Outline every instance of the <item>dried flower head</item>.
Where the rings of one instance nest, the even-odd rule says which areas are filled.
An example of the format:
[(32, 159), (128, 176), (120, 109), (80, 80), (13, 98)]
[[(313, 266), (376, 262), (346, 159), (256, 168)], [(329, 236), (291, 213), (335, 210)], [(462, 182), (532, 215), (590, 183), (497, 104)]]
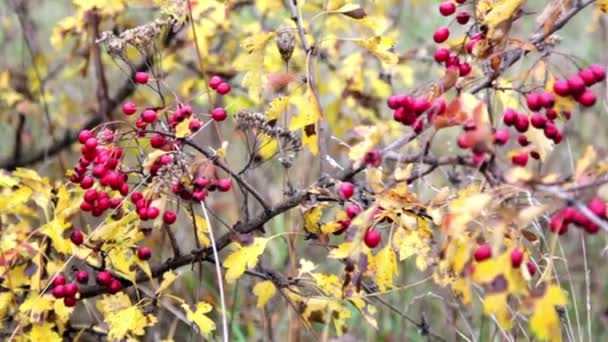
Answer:
[(282, 26), (277, 29), (276, 40), (276, 44), (279, 51), (283, 60), (287, 63), (291, 57), (293, 52), (295, 48), (295, 36), (292, 28), (287, 26)]

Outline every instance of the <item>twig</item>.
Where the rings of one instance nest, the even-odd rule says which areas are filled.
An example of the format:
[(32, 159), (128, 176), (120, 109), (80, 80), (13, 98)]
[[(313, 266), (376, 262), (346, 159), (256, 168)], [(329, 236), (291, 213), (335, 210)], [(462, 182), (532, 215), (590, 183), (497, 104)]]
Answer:
[(95, 67), (95, 72), (97, 80), (97, 89), (96, 93), (99, 107), (100, 114), (105, 116), (105, 120), (111, 121), (111, 111), (109, 110), (109, 101), (107, 80), (106, 78), (104, 68), (101, 57), (101, 50), (99, 45), (94, 42), (99, 36), (99, 31), (100, 17), (97, 10), (93, 10), (89, 12), (92, 31), (91, 44), (93, 63)]

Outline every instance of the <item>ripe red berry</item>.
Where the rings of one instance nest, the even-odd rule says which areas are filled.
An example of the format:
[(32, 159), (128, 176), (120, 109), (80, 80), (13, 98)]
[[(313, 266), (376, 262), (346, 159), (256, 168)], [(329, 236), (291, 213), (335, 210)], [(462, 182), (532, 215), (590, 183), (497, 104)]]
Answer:
[(524, 167), (527, 165), (528, 159), (528, 154), (524, 152), (520, 152), (520, 153), (513, 155), (511, 159), (513, 164), (516, 165)]
[(66, 281), (66, 278), (62, 275), (57, 275), (53, 280), (51, 285), (55, 287), (61, 285), (65, 285)]
[(146, 214), (147, 218), (152, 220), (157, 218), (160, 213), (159, 209), (157, 207), (151, 206), (146, 209)]
[(134, 114), (137, 110), (137, 107), (135, 103), (131, 102), (127, 102), (123, 104), (122, 108), (122, 112), (126, 115), (130, 115)]
[(596, 78), (593, 72), (590, 68), (586, 68), (588, 69), (583, 69), (579, 71), (578, 75), (582, 78), (585, 83), (586, 86), (592, 86), (595, 82), (596, 84)]
[(71, 242), (77, 246), (80, 246), (84, 241), (84, 235), (82, 231), (80, 230), (73, 230), (71, 234), (70, 233), (70, 238)]
[(559, 144), (563, 139), (563, 135), (561, 131), (558, 130), (553, 138), (553, 140), (555, 144)]
[(468, 0), (455, 0), (457, 3), (462, 4), (466, 2)]
[(84, 145), (87, 150), (93, 151), (97, 148), (98, 144), (98, 142), (96, 138), (92, 137), (86, 140)]
[(583, 228), (587, 233), (591, 234), (595, 234), (599, 232), (600, 228), (600, 226), (591, 222), (589, 224), (583, 227)]
[(526, 97), (526, 103), (528, 108), (532, 111), (537, 111), (541, 109), (540, 96), (539, 94), (535, 93), (529, 93)]
[(225, 109), (221, 107), (216, 107), (211, 111), (211, 115), (214, 121), (224, 121), (227, 117), (227, 113)]
[(568, 84), (571, 96), (572, 95), (577, 96), (581, 94), (585, 91), (586, 86), (584, 81), (580, 76), (576, 75), (574, 75), (568, 79)]
[(146, 123), (154, 123), (157, 119), (157, 112), (151, 109), (146, 109), (142, 114), (141, 119)]
[(477, 247), (474, 253), (474, 259), (478, 262), (480, 262), (489, 259), (492, 255), (492, 249), (490, 245), (488, 244), (484, 244)]
[(231, 179), (227, 178), (223, 178), (225, 179), (219, 179), (217, 184), (219, 192), (227, 192), (231, 189), (232, 185), (232, 183)]
[(231, 90), (231, 88), (229, 84), (225, 82), (221, 82), (216, 89), (217, 93), (221, 95), (225, 95), (229, 93)]
[(223, 82), (223, 79), (219, 76), (216, 75), (211, 77), (208, 84), (212, 89), (217, 90), (218, 86)]
[(343, 219), (345, 220), (340, 220), (338, 223), (340, 224), (340, 228), (332, 233), (334, 234), (332, 235), (340, 235), (343, 233), (350, 227), (351, 221), (350, 219)]
[(461, 149), (467, 149), (471, 147), (471, 142), (467, 134), (462, 134), (458, 137), (457, 144)]
[(558, 95), (564, 97), (570, 95), (570, 91), (569, 84), (567, 80), (559, 79), (555, 81), (553, 85), (553, 91)]
[(448, 49), (444, 47), (440, 47), (435, 51), (434, 56), (435, 61), (439, 63), (442, 63), (448, 60), (450, 53), (449, 49)]
[(548, 109), (553, 107), (555, 103), (555, 97), (552, 93), (546, 92), (542, 92), (539, 96), (539, 102), (541, 106)]
[(59, 299), (65, 297), (66, 295), (65, 285), (57, 285), (59, 286), (55, 286), (52, 291), (52, 294), (54, 298)]
[(343, 182), (339, 185), (337, 193), (340, 197), (347, 200), (351, 198), (354, 194), (355, 189), (355, 185), (353, 183), (349, 182)]
[(462, 63), (460, 63), (458, 67), (459, 67), (459, 75), (462, 77), (464, 77), (468, 75), (472, 70), (472, 68), (470, 64), (466, 62)]
[(545, 116), (546, 114), (547, 119), (552, 121), (556, 119), (558, 116), (557, 112), (555, 109), (551, 108), (545, 111)]
[(504, 111), (503, 116), (503, 121), (505, 125), (510, 126), (515, 124), (517, 120), (518, 114), (516, 111), (510, 108), (508, 108)]
[(364, 158), (364, 162), (368, 165), (370, 165), (374, 167), (378, 167), (382, 162), (382, 156), (380, 151), (376, 149), (372, 149), (365, 154)]
[(374, 229), (369, 228), (365, 233), (364, 238), (364, 242), (368, 248), (374, 248), (376, 247), (380, 244), (382, 237), (380, 232)]
[(136, 72), (134, 76), (134, 79), (136, 83), (140, 84), (144, 84), (148, 83), (149, 79), (149, 76), (147, 72)]
[(595, 93), (593, 93), (593, 91), (587, 89), (583, 91), (583, 93), (576, 97), (576, 99), (582, 106), (587, 107), (591, 107), (595, 104), (597, 99)]
[(525, 114), (519, 114), (517, 117), (515, 124), (515, 127), (518, 132), (523, 133), (527, 131), (529, 127), (529, 119), (527, 115)]
[(523, 261), (524, 255), (523, 251), (521, 249), (515, 248), (517, 249), (513, 249), (511, 253), (511, 263), (513, 268), (519, 268), (521, 265)]
[(541, 114), (539, 113), (534, 113), (531, 117), (530, 121), (532, 126), (538, 129), (544, 129), (545, 126), (547, 122), (547, 118)]
[(144, 261), (150, 259), (152, 255), (151, 249), (145, 246), (142, 246), (137, 249), (137, 255), (139, 259)]
[(559, 131), (555, 125), (551, 122), (547, 122), (544, 129), (544, 133), (547, 138), (552, 139), (556, 137), (559, 132)]
[(150, 139), (150, 145), (154, 148), (162, 148), (167, 142), (166, 138), (162, 135), (159, 133), (154, 133)]
[(560, 212), (552, 217), (551, 218), (550, 222), (549, 227), (552, 232), (560, 235), (565, 234), (568, 230), (568, 224), (564, 221), (563, 216)]
[(518, 137), (518, 143), (523, 147), (524, 147), (530, 144), (530, 143), (526, 135), (522, 134), (521, 133)]
[(356, 204), (351, 204), (347, 206), (345, 210), (347, 215), (349, 218), (353, 218), (358, 215), (361, 211), (361, 208)]
[(427, 98), (425, 97), (416, 97), (411, 104), (412, 108), (412, 109), (415, 113), (419, 115), (425, 112), (429, 109), (431, 105)]
[(76, 273), (76, 279), (79, 283), (83, 284), (87, 284), (89, 279), (89, 273), (86, 271), (81, 270)]
[(196, 119), (192, 119), (189, 124), (189, 129), (193, 132), (198, 131), (203, 125), (203, 124), (200, 120)]
[(606, 217), (607, 207), (605, 202), (599, 198), (598, 197), (594, 197), (587, 205), (590, 210), (596, 215), (602, 218)]
[(197, 201), (201, 201), (201, 202), (205, 200), (206, 196), (207, 193), (205, 189), (201, 189), (201, 190), (194, 191), (192, 194), (192, 198), (196, 199)]
[(597, 64), (594, 64), (589, 67), (589, 68), (593, 73), (597, 82), (599, 82), (603, 81), (606, 77), (606, 71), (605, 67), (602, 66)]
[(439, 27), (435, 32), (433, 36), (434, 41), (437, 43), (442, 43), (446, 41), (449, 37), (450, 33), (449, 28), (445, 27)]
[(82, 189), (90, 189), (94, 184), (94, 180), (93, 178), (89, 176), (84, 176), (80, 182), (80, 185)]
[(103, 286), (107, 286), (110, 285), (110, 284), (113, 279), (113, 278), (112, 274), (108, 271), (102, 271), (98, 273), (96, 277), (96, 281), (99, 285)]
[(406, 117), (405, 109), (403, 108), (397, 108), (393, 113), (393, 119), (398, 122), (403, 122), (403, 121)]
[(531, 261), (528, 261), (526, 264), (527, 269), (529, 274), (533, 277), (537, 270), (537, 269), (535, 264)]
[(64, 284), (65, 290), (65, 296), (67, 297), (71, 297), (75, 296), (78, 292), (79, 289), (77, 284), (73, 282), (72, 282), (65, 285)]
[(400, 99), (401, 95), (392, 95), (387, 99), (387, 103), (388, 107), (394, 110), (395, 110), (400, 107)]
[(472, 40), (468, 40), (465, 47), (466, 47), (466, 49), (467, 53), (472, 54), (474, 47), (479, 41), (481, 39), (470, 39)]
[(177, 217), (176, 213), (174, 211), (168, 210), (163, 214), (163, 221), (164, 223), (169, 225), (174, 223), (176, 221)]
[(460, 11), (462, 12), (459, 12), (456, 18), (457, 22), (462, 25), (466, 24), (469, 20), (470, 19), (470, 15), (469, 12), (465, 11)]
[(91, 131), (87, 130), (83, 130), (79, 132), (79, 136), (78, 136), (80, 144), (85, 144), (85, 142), (89, 139), (94, 137)]
[(497, 129), (495, 133), (494, 134), (494, 143), (497, 145), (503, 145), (507, 143), (509, 139), (509, 132), (505, 129)]
[(111, 279), (111, 280), (108, 286), (108, 292), (111, 294), (115, 294), (121, 291), (122, 289), (122, 285), (120, 281), (116, 279)]
[(439, 5), (439, 9), (440, 13), (444, 16), (449, 16), (456, 12), (456, 5), (452, 2), (448, 0), (443, 2)]
[(63, 302), (66, 307), (73, 307), (77, 304), (77, 300), (76, 297), (72, 296), (71, 297), (67, 297), (63, 298)]

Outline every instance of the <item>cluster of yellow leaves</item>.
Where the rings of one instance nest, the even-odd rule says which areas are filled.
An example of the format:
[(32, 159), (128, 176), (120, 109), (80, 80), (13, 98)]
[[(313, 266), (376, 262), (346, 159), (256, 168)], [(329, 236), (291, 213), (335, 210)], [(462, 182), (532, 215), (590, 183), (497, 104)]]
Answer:
[(268, 243), (269, 239), (265, 238), (256, 237), (250, 245), (244, 246), (236, 242), (232, 245), (237, 249), (224, 260), (223, 265), (227, 270), (225, 278), (228, 283), (234, 283), (245, 271), (254, 267), (257, 265), (259, 256), (263, 253), (267, 243)]
[(113, 340), (132, 339), (138, 336), (143, 336), (145, 333), (145, 328), (153, 326), (157, 321), (156, 317), (151, 314), (145, 314), (139, 306), (131, 303), (129, 296), (122, 292), (115, 295), (104, 295), (96, 303), (97, 308), (102, 314), (105, 321), (109, 325), (108, 338)]

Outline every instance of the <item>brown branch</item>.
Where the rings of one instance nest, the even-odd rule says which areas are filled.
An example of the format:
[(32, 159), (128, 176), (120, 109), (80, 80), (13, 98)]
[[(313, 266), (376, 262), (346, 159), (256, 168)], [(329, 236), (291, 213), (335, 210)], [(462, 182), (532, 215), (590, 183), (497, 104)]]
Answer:
[(96, 93), (99, 107), (100, 114), (104, 115), (106, 120), (110, 121), (112, 120), (111, 115), (112, 111), (109, 109), (110, 101), (108, 93), (108, 87), (101, 55), (101, 48), (95, 41), (99, 35), (100, 16), (97, 10), (93, 9), (88, 13), (92, 30), (91, 45), (93, 63), (95, 67), (95, 72), (98, 84)]

